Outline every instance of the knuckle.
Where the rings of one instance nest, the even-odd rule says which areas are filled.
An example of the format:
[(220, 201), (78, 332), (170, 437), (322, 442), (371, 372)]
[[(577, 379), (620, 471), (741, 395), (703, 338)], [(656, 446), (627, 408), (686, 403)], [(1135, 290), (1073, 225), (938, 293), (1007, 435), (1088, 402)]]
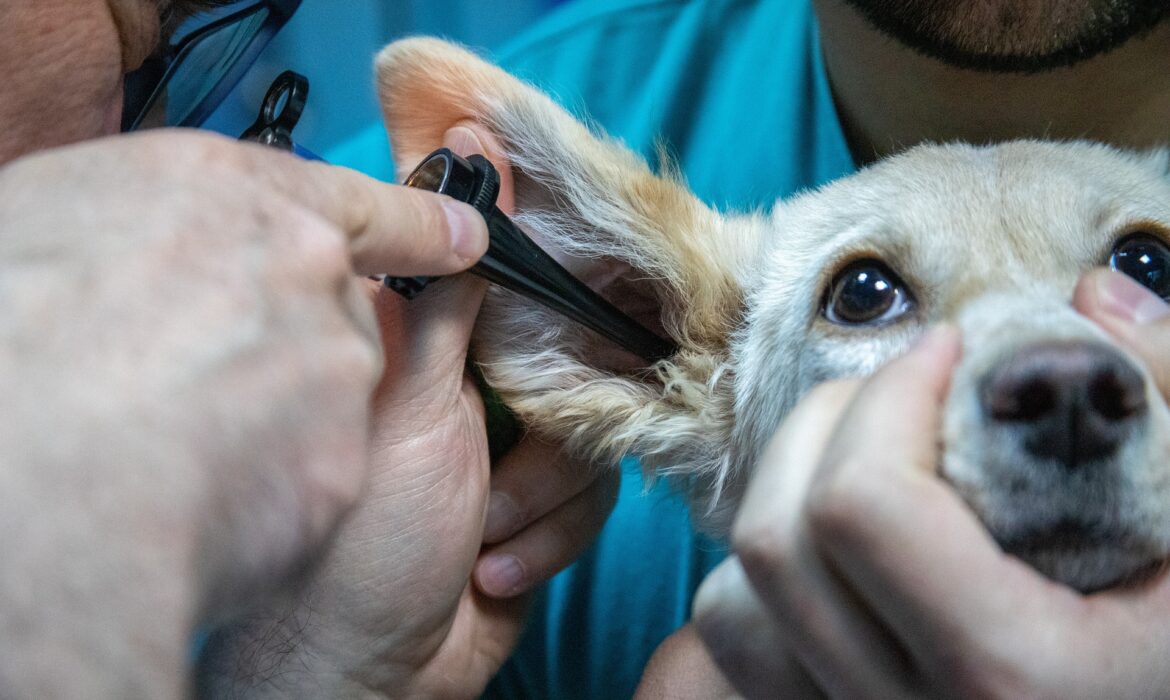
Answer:
[(331, 343), (327, 353), (328, 360), (322, 368), (321, 382), (331, 391), (359, 395), (364, 399), (368, 390), (372, 390), (380, 377), (382, 358), (381, 350), (361, 333), (354, 330), (344, 332), (341, 337)]
[(373, 387), (381, 379), (385, 366), (385, 356), (375, 311), (368, 299), (366, 290), (361, 282), (349, 277), (350, 296), (349, 311), (353, 320), (360, 345), (365, 351), (362, 364), (365, 368), (369, 385)]
[(334, 227), (327, 224), (315, 215), (305, 211), (306, 218), (314, 223), (306, 226), (306, 235), (303, 240), (303, 245), (307, 248), (306, 252), (325, 273), (332, 275), (342, 274), (348, 276), (350, 272), (349, 251), (345, 237)]
[(353, 349), (347, 362), (350, 368), (350, 374), (359, 385), (372, 389), (380, 379), (383, 367), (383, 355), (381, 351), (381, 347), (360, 333), (354, 333), (349, 344)]
[(746, 571), (766, 572), (772, 575), (782, 575), (794, 567), (797, 557), (797, 542), (796, 533), (778, 520), (758, 520), (754, 522), (739, 522), (734, 526), (731, 539), (732, 549), (739, 558)]
[(838, 466), (834, 474), (817, 481), (810, 490), (806, 505), (806, 514), (810, 529), (818, 538), (826, 538), (836, 540), (848, 540), (856, 536), (868, 521), (866, 503), (859, 496), (848, 475), (856, 472), (850, 463)]
[[(335, 514), (333, 520), (338, 518), (357, 503), (363, 491), (365, 470), (363, 460), (356, 455), (350, 455), (333, 461), (327, 471), (329, 475), (314, 480), (314, 489), (326, 512)], [(328, 523), (325, 528), (332, 527)]]
[(1024, 664), (998, 658), (961, 654), (955, 654), (940, 660), (936, 675), (942, 694), (979, 700), (1014, 700), (1020, 698), (1037, 698), (1036, 685)]
[(261, 235), (272, 240), (273, 244), (285, 248), (291, 264), (295, 264), (300, 271), (311, 279), (320, 280), (340, 293), (352, 274), (349, 251), (346, 239), (339, 230), (312, 211), (293, 204), (280, 210), (280, 203), (269, 205), (258, 205), (253, 208), (257, 228)]
[(376, 210), (374, 197), (370, 189), (350, 173), (341, 170), (337, 168), (319, 163), (308, 163), (308, 170), (313, 173), (313, 179), (324, 186), (329, 192), (328, 196), (338, 202), (343, 202), (344, 206), (337, 208), (337, 214), (340, 218), (338, 225), (344, 231), (360, 234), (368, 228), (368, 223), (374, 219)]
[(187, 166), (211, 172), (218, 172), (224, 169), (241, 169), (243, 147), (240, 144), (223, 136), (198, 130), (179, 129), (162, 131), (145, 135), (144, 140), (148, 150), (147, 154), (165, 167), (174, 165), (176, 160)]
[(351, 450), (345, 450), (346, 454), (315, 465), (305, 477), (302, 497), (309, 542), (316, 544), (325, 542), (344, 517), (361, 499), (365, 485), (366, 465), (363, 458)]

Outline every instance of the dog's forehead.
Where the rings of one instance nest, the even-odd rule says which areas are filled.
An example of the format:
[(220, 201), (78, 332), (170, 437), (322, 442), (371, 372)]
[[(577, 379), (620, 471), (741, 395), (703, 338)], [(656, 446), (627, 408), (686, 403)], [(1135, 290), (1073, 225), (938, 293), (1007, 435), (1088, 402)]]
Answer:
[(917, 147), (846, 178), (778, 206), (773, 217), (776, 239), (764, 273), (766, 285), (809, 287), (814, 278), (823, 287), (830, 271), (855, 258), (875, 257), (890, 263), (900, 275), (918, 278), (926, 286), (948, 286), (1045, 278), (1061, 284), (1088, 265), (1103, 263), (1113, 239), (1127, 228), (1146, 223), (1170, 227), (1170, 180), (1166, 175), (1166, 153), (1131, 154), (1095, 144), (1020, 141), (986, 147), (955, 144)]

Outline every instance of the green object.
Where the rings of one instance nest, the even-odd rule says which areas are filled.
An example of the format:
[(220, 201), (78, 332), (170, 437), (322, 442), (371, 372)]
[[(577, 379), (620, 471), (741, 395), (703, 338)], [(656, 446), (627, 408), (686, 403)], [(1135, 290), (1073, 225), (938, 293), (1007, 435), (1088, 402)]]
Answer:
[(489, 452), (492, 463), (513, 447), (523, 434), (523, 426), (494, 389), (487, 384), (473, 360), (469, 365), (484, 403)]

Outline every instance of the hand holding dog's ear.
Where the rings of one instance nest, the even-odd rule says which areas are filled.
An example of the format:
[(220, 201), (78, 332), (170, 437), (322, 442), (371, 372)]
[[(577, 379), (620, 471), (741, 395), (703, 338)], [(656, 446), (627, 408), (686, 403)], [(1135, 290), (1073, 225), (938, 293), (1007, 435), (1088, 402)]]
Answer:
[[(503, 459), (495, 474), (490, 471), (483, 408), (476, 385), (466, 372), (468, 343), (487, 284), (482, 279), (465, 275), (435, 283), (410, 303), (381, 288), (375, 295), (387, 368), (375, 395), (370, 478), (367, 491), (303, 593), (295, 600), (278, 603), (213, 638), (203, 676), (211, 689), (226, 688), (245, 695), (290, 692), (335, 697), (374, 691), (390, 696), (469, 697), (478, 694), (511, 652), (520, 630), (526, 600), (516, 596), (567, 564), (605, 519), (605, 501), (597, 510), (589, 483), (563, 478), (564, 473), (589, 474), (582, 464), (566, 464), (554, 447), (524, 442)], [(512, 197), (509, 170), (492, 138), (468, 123), (447, 130), (443, 145), (461, 154), (485, 153), (502, 173), (500, 204), (507, 208)], [(491, 491), (506, 493), (530, 509), (506, 528), (490, 523), (488, 508)], [(522, 577), (494, 589), (489, 556), (518, 563)], [(494, 548), (482, 554), (485, 522), (496, 529)], [(472, 582), (473, 570), (480, 588), (510, 599), (496, 600), (483, 595)], [(548, 534), (585, 531), (565, 543)], [(534, 484), (541, 485), (542, 492), (524, 500)], [(584, 518), (583, 508), (601, 517)]]
[(1170, 398), (1170, 305), (1124, 274), (1104, 269), (1095, 269), (1086, 274), (1080, 281), (1074, 294), (1074, 304), (1079, 311), (1101, 326), (1141, 359), (1150, 372), (1163, 395)]
[(2, 627), (4, 696), (171, 696), (186, 687), (191, 625), (216, 623), (283, 589), (317, 556), (362, 491), (368, 471), (370, 398), (383, 365), (374, 315), (358, 272), (449, 273), (467, 268), (486, 246), (486, 229), (473, 208), (446, 204), (438, 195), (382, 183), (342, 168), (304, 161), (275, 150), (197, 131), (160, 129), (39, 152), (0, 167), (0, 269), (0, 493), (0, 541), (0, 600), (6, 619), (23, 618), (28, 624)]

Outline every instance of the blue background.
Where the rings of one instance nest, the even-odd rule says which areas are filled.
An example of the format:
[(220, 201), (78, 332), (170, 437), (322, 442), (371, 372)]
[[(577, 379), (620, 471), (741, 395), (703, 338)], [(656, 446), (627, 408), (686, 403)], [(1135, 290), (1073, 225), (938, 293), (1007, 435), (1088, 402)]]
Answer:
[(295, 132), (296, 141), (314, 152), (324, 153), (380, 117), (373, 90), (372, 58), (383, 45), (401, 36), (416, 34), (438, 35), (481, 49), (494, 49), (563, 0), (304, 0), (296, 15), (273, 40), (254, 67), (205, 126), (236, 136), (255, 120), (262, 96), (273, 79), (288, 68), (309, 77), (310, 94), (305, 114)]

